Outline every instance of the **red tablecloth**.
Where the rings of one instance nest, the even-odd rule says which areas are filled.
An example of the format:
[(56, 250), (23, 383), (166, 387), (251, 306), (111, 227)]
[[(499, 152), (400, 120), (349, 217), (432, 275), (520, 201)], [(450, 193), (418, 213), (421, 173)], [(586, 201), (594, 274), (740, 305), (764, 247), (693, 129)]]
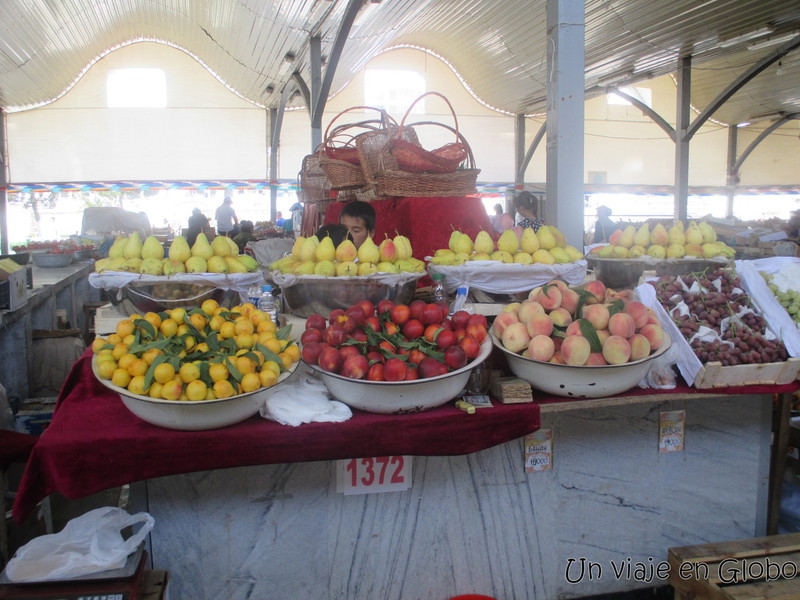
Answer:
[[(378, 245), (388, 234), (391, 238), (397, 233), (409, 237), (412, 244), (414, 257), (423, 260), (427, 256), (432, 256), (435, 250), (448, 247), (449, 238), (454, 228), (460, 230), (473, 238), (483, 229), (494, 236), (490, 220), (481, 199), (476, 197), (409, 197), (372, 201), (371, 205), (376, 209), (376, 227), (373, 239)], [(345, 203), (335, 201), (325, 211), (325, 224), (338, 223), (341, 210)]]
[(471, 453), (521, 437), (539, 428), (539, 410), (535, 404), (501, 405), (469, 415), (450, 404), (431, 411), (408, 415), (380, 415), (355, 411), (351, 419), (343, 423), (314, 423), (293, 427), (281, 425), (256, 416), (228, 428), (196, 432), (174, 431), (145, 423), (127, 410), (118, 397), (96, 381), (91, 370), (91, 351), (87, 351), (73, 367), (62, 389), (51, 424), (40, 437), (30, 456), (13, 508), (15, 518), (21, 522), (44, 497), (55, 491), (74, 499), (134, 481), (175, 474), (240, 466), (394, 455), (455, 455)]

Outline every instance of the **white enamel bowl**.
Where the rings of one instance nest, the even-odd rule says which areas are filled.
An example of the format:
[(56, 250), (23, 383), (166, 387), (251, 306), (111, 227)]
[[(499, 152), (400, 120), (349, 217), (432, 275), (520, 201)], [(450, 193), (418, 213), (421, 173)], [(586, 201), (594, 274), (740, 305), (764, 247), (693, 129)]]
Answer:
[(492, 343), (488, 338), (482, 343), (479, 355), (464, 367), (436, 377), (404, 382), (383, 382), (352, 379), (326, 371), (317, 366), (305, 363), (324, 384), (336, 399), (350, 406), (367, 412), (385, 414), (404, 414), (425, 411), (442, 405), (455, 398), (466, 386), (473, 368), (482, 363), (492, 351)]
[(293, 376), (298, 364), (294, 363), (290, 370), (282, 373), (276, 385), (269, 388), (261, 388), (255, 391), (222, 399), (198, 401), (173, 401), (132, 394), (125, 389), (114, 385), (109, 381), (97, 377), (96, 358), (92, 358), (92, 368), (97, 380), (106, 387), (119, 395), (126, 407), (134, 414), (148, 423), (170, 429), (193, 431), (216, 429), (226, 427), (245, 420), (258, 413), (268, 394)]
[(537, 389), (554, 395), (575, 398), (596, 398), (612, 396), (633, 388), (645, 377), (653, 360), (664, 354), (671, 345), (671, 340), (666, 333), (664, 343), (649, 357), (639, 360), (617, 365), (589, 366), (575, 366), (540, 362), (506, 350), (494, 334), (490, 333), (494, 345), (505, 354), (511, 371), (518, 377), (528, 382)]

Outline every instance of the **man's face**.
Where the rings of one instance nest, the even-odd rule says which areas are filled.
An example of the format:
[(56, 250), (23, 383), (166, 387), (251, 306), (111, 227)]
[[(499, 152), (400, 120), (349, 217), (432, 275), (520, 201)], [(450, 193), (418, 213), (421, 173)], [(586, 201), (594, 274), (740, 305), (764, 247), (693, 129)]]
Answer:
[(340, 219), (340, 223), (345, 226), (348, 230), (349, 235), (357, 249), (360, 247), (370, 234), (366, 227), (363, 219), (349, 216), (342, 216)]

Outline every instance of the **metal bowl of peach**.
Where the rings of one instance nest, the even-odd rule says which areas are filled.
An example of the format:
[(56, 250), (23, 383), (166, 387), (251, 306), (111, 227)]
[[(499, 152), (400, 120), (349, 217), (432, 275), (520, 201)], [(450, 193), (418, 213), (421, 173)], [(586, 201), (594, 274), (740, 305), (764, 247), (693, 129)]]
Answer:
[(553, 395), (579, 399), (584, 398), (598, 398), (616, 395), (635, 387), (647, 374), (654, 360), (664, 355), (671, 345), (671, 339), (664, 333), (664, 340), (657, 350), (645, 358), (620, 364), (594, 365), (579, 366), (538, 361), (510, 351), (504, 347), (501, 341), (491, 332), (490, 336), (495, 347), (504, 353), (511, 371), (518, 377), (530, 383), (534, 388)]

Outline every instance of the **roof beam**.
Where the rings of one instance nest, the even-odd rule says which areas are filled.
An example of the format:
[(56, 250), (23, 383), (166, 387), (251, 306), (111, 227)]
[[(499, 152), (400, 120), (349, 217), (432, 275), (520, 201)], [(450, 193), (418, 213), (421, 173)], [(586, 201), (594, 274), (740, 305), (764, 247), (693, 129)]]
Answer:
[(640, 110), (666, 132), (674, 142), (676, 138), (675, 129), (662, 117), (653, 109), (639, 99), (624, 92), (615, 86), (607, 87), (607, 93), (612, 93), (628, 101)]

